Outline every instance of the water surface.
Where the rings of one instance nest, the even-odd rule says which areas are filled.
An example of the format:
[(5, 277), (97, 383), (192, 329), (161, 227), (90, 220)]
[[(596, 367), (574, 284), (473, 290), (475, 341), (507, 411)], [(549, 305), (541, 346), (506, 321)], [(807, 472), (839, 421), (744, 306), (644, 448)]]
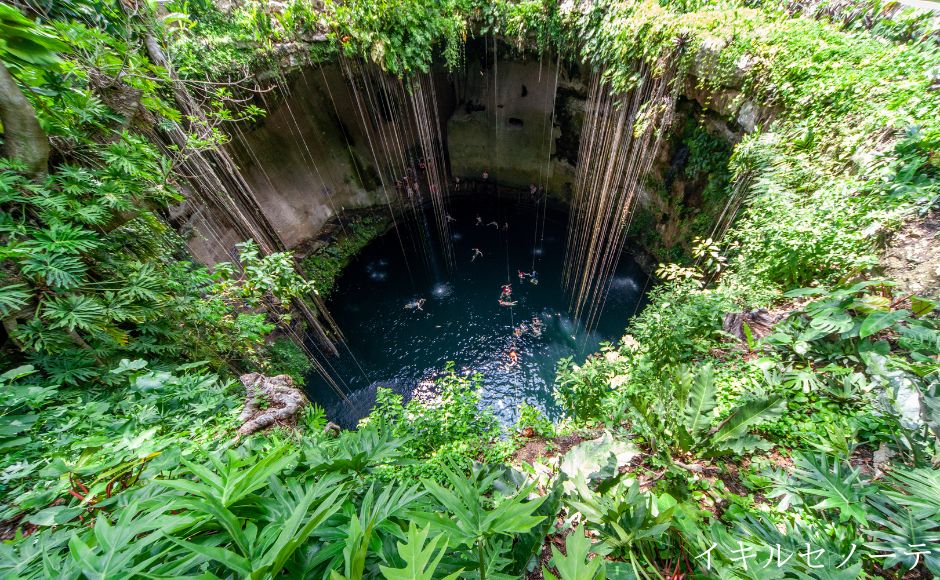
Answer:
[[(499, 198), (479, 195), (454, 198), (450, 201), (451, 229), (455, 268), (449, 275), (429, 210), (424, 224), (413, 218), (370, 244), (344, 271), (327, 306), (347, 338), (348, 351), (341, 346), (342, 355), (330, 364), (348, 388), (350, 403), (343, 402), (317, 375), (307, 381), (311, 397), (326, 408), (328, 417), (349, 429), (374, 406), (376, 388), (383, 385), (409, 397), (419, 381), (433, 378), (452, 360), (460, 373), (483, 373), (482, 400), (505, 425), (515, 423), (520, 402), (532, 404), (554, 419), (560, 414), (551, 394), (557, 360), (569, 356), (580, 358), (595, 350), (601, 341), (620, 338), (629, 319), (638, 309), (647, 278), (626, 250), (612, 282), (604, 313), (596, 327), (589, 334), (567, 314), (568, 302), (561, 285), (568, 214), (550, 207), (542, 219), (532, 200), (504, 194)], [(527, 330), (517, 337), (515, 331), (523, 323), (530, 325), (534, 316), (543, 322), (540, 337)], [(512, 308), (499, 305), (502, 285), (512, 284)], [(518, 271), (535, 272), (539, 284), (518, 277)], [(422, 310), (404, 308), (407, 304), (424, 299)], [(515, 348), (519, 362), (512, 367), (508, 353)], [(474, 247), (483, 253), (474, 260)], [(475, 225), (479, 215), (484, 225)]]

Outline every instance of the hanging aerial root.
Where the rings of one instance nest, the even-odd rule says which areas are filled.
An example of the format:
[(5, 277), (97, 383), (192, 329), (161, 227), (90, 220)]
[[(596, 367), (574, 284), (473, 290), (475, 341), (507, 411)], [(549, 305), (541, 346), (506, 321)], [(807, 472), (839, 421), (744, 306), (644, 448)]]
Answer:
[(295, 425), (298, 413), (309, 403), (303, 392), (294, 385), (292, 379), (286, 375), (280, 375), (269, 377), (256, 373), (248, 373), (239, 377), (246, 390), (245, 405), (239, 417), (242, 424), (238, 429), (238, 436), (243, 437), (274, 425)]

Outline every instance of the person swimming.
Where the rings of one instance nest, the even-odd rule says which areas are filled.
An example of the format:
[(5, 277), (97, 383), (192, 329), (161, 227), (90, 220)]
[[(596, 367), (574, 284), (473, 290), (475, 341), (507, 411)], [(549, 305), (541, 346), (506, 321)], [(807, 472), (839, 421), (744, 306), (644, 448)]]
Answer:
[(512, 288), (511, 284), (507, 284), (502, 286), (501, 291), (501, 299), (504, 298), (510, 298), (512, 294)]
[(482, 217), (478, 214), (477, 214), (475, 220), (476, 218), (475, 226), (478, 226), (483, 225), (483, 221)]
[(446, 221), (449, 223), (453, 223), (457, 220), (448, 214), (445, 214)]
[(423, 306), (427, 299), (422, 298), (414, 301), (410, 302), (405, 305), (404, 309), (411, 310), (416, 310), (423, 311)]
[(518, 270), (518, 274), (517, 274), (520, 281), (521, 282), (525, 280), (526, 276), (528, 276), (528, 274), (520, 270)]
[(538, 337), (542, 335), (543, 329), (543, 324), (541, 320), (538, 316), (534, 316), (531, 321), (530, 331), (533, 336)]
[(518, 357), (519, 359), (518, 353), (515, 348), (516, 347), (511, 347), (508, 353), (508, 356), (510, 361), (507, 366), (511, 367), (515, 366), (518, 362)]
[(532, 272), (528, 274), (529, 280), (530, 283), (534, 285), (538, 285), (539, 281), (538, 280), (537, 273), (534, 269)]
[(500, 306), (508, 307), (515, 306), (518, 302), (516, 301), (508, 300), (500, 297), (499, 302)]
[(480, 248), (473, 248), (473, 254), (471, 259), (471, 263), (478, 257), (482, 257), (483, 253), (478, 249)]

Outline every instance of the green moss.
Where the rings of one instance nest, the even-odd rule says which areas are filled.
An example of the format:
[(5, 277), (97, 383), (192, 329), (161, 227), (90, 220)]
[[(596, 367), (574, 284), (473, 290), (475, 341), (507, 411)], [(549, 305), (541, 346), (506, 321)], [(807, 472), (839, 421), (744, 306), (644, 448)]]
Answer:
[(389, 229), (390, 218), (369, 214), (351, 220), (343, 224), (343, 229), (334, 240), (324, 247), (304, 257), (301, 262), (302, 267), (319, 294), (325, 298), (331, 294), (336, 280), (353, 257), (374, 239)]
[(714, 135), (707, 130), (700, 121), (690, 118), (684, 125), (681, 140), (682, 145), (688, 148), (688, 156), (683, 171), (685, 177), (692, 180), (704, 178), (708, 181), (702, 193), (703, 201), (707, 204), (713, 204), (727, 196), (731, 175), (729, 167), (729, 162), (732, 152), (732, 146), (728, 141)]

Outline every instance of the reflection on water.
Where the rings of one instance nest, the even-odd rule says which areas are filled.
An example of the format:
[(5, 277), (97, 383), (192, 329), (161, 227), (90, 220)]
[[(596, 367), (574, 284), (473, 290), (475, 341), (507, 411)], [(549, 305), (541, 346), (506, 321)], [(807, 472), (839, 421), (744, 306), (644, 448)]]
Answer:
[[(506, 425), (515, 421), (520, 402), (530, 403), (554, 418), (560, 413), (551, 395), (557, 360), (569, 356), (581, 357), (595, 350), (599, 341), (619, 338), (646, 285), (646, 276), (626, 254), (613, 281), (603, 317), (595, 330), (588, 335), (567, 315), (567, 300), (561, 286), (566, 214), (548, 210), (543, 239), (535, 239), (536, 213), (532, 205), (515, 205), (504, 200), (454, 199), (449, 212), (457, 221), (451, 225), (457, 271), (448, 277), (440, 256), (423, 257), (419, 249), (429, 246), (438, 251), (436, 234), (427, 245), (419, 238), (422, 229), (398, 222), (409, 255), (406, 261), (394, 231), (370, 244), (344, 272), (328, 305), (359, 364), (342, 348), (343, 356), (329, 361), (349, 390), (350, 404), (338, 399), (318, 376), (311, 376), (307, 386), (312, 398), (325, 406), (330, 417), (345, 427), (351, 427), (372, 408), (378, 385), (390, 388), (408, 397), (419, 381), (435, 376), (452, 360), (459, 372), (484, 374), (482, 399)], [(510, 225), (508, 232), (474, 224), (476, 215)], [(513, 307), (499, 305), (501, 286), (511, 283)], [(536, 285), (528, 275), (520, 280), (518, 273), (538, 272)], [(509, 351), (518, 351), (518, 364), (510, 365)], [(483, 254), (472, 261), (476, 248)], [(420, 309), (412, 305), (423, 299)]]

